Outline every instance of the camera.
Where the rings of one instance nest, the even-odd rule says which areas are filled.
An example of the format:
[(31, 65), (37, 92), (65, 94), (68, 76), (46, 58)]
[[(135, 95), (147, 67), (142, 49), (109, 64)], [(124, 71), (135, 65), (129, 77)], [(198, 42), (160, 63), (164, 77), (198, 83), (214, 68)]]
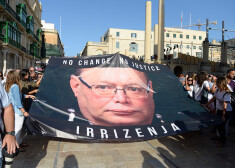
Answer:
[(7, 151), (7, 147), (3, 147), (5, 148), (2, 148), (2, 156), (4, 157), (13, 158), (18, 155), (20, 151), (19, 148), (16, 148), (16, 149), (15, 153), (9, 154)]

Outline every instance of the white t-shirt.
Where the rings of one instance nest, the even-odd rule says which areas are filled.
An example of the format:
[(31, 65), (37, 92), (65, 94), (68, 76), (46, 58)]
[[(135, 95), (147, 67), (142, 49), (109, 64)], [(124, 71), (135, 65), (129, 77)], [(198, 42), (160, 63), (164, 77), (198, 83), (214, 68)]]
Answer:
[[(213, 98), (213, 94), (210, 92), (208, 92), (208, 101)], [(212, 82), (208, 82), (210, 90), (211, 88), (212, 90), (214, 83)]]
[(204, 81), (201, 87), (196, 83), (198, 82), (195, 82), (195, 84), (193, 88), (193, 90), (195, 94), (195, 98), (198, 102), (199, 101), (201, 100), (201, 96), (203, 92), (203, 88), (205, 88), (209, 87), (209, 85), (208, 81)]
[(220, 91), (221, 90), (217, 89), (214, 94), (214, 97), (216, 97), (216, 110), (223, 110), (223, 102), (227, 102), (227, 107), (226, 111), (232, 111), (231, 101), (231, 97), (230, 93), (226, 93), (225, 91), (220, 92)]
[[(187, 91), (190, 96), (193, 97), (193, 87), (195, 86), (192, 85), (190, 86), (189, 86), (191, 90), (189, 90)], [(185, 88), (187, 87), (185, 86), (184, 86)]]

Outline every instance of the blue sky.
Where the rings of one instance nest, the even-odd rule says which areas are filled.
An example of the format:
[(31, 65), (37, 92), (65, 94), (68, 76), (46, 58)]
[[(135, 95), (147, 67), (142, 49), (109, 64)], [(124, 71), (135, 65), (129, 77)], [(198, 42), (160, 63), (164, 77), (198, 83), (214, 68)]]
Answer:
[[(64, 45), (66, 56), (74, 56), (78, 53), (80, 53), (88, 41), (92, 41), (99, 42), (102, 35), (110, 28), (116, 28), (140, 30), (145, 30), (145, 6), (146, 0), (70, 0), (39, 0), (42, 4), (42, 20), (46, 20), (47, 23), (54, 23), (57, 30), (60, 32), (60, 15), (62, 23), (61, 26), (62, 37), (61, 38)], [(190, 11), (191, 13), (191, 23), (193, 24), (198, 23), (199, 19), (201, 23), (205, 23), (207, 17), (210, 22), (217, 21), (218, 25), (211, 25), (210, 27), (221, 29), (222, 27), (222, 20), (225, 20), (225, 29), (235, 31), (235, 0), (165, 0), (165, 27), (176, 27), (181, 25), (181, 12), (183, 12), (183, 25), (189, 25)], [(158, 23), (158, 0), (152, 0), (152, 26)], [(221, 40), (222, 36), (221, 31), (210, 30), (209, 35), (209, 39), (214, 39)], [(225, 40), (235, 38), (235, 32), (225, 32)], [(202, 26), (201, 30), (205, 31), (205, 26)], [(194, 27), (190, 29), (198, 30), (198, 27)]]

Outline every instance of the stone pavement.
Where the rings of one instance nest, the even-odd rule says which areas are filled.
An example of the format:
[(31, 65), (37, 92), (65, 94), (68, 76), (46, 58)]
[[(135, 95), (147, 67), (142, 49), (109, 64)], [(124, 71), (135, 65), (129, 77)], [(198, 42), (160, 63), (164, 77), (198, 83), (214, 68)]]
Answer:
[(230, 127), (230, 134), (226, 146), (222, 148), (216, 148), (215, 142), (210, 140), (210, 136), (212, 136), (211, 129), (204, 129), (201, 134), (197, 131), (179, 135), (166, 137), (148, 141), (130, 143), (92, 143), (56, 138), (37, 136), (28, 136), (23, 140), (31, 146), (27, 148), (27, 151), (21, 153), (14, 159), (13, 168), (163, 168), (167, 167), (172, 168), (235, 168), (235, 127)]

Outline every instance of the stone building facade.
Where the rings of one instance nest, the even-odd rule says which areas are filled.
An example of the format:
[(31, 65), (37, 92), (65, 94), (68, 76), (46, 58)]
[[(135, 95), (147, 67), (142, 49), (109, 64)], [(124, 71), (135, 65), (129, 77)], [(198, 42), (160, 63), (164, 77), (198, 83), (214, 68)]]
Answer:
[[(133, 58), (137, 58), (144, 57), (144, 49), (145, 35), (145, 31), (136, 30), (118, 29), (110, 28), (101, 38), (100, 42), (88, 42), (80, 55), (86, 56), (93, 55), (106, 54), (110, 54), (118, 52), (125, 55)], [(178, 53), (181, 53), (194, 56), (201, 58), (202, 56), (202, 43), (206, 36), (206, 32), (202, 31), (190, 30), (174, 28), (167, 28), (167, 26), (164, 30), (165, 39), (164, 46), (165, 51), (164, 54), (167, 55), (174, 55), (175, 59), (178, 55)], [(151, 55), (154, 55), (154, 33), (152, 30), (151, 37)]]
[(41, 60), (41, 26), (42, 28), (41, 19), (42, 7), (38, 0), (0, 0), (0, 71), (4, 72), (8, 69), (15, 68), (13, 69), (20, 68), (28, 68), (35, 65), (35, 61)]
[(59, 34), (57, 30), (55, 29), (55, 25), (51, 23), (46, 23), (43, 19), (42, 22), (42, 26), (43, 24), (42, 31), (42, 62), (47, 64), (50, 58), (53, 57), (64, 57), (64, 47)]

